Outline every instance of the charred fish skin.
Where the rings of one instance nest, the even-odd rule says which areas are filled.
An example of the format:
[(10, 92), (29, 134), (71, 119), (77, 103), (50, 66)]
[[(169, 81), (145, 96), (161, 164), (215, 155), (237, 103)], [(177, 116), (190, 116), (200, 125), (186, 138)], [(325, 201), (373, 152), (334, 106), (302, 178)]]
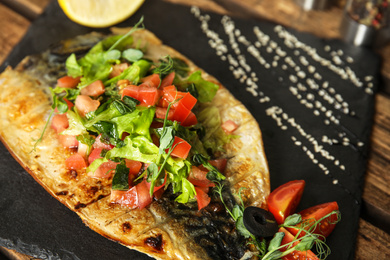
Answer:
[[(154, 215), (164, 219), (171, 219), (167, 223), (176, 227), (176, 230), (182, 229), (182, 235), (187, 243), (191, 244), (196, 247), (200, 247), (204, 255), (201, 259), (208, 259), (227, 260), (242, 259), (246, 253), (250, 251), (247, 241), (236, 229), (235, 222), (226, 210), (219, 196), (210, 191), (211, 199), (210, 205), (199, 211), (196, 203), (181, 204), (174, 201), (177, 195), (172, 194), (171, 190), (167, 190), (163, 198), (153, 202), (149, 209)], [(234, 196), (230, 193), (230, 188), (226, 187), (229, 183), (225, 183), (225, 187), (222, 192), (223, 200), (228, 208), (231, 210), (236, 203)]]

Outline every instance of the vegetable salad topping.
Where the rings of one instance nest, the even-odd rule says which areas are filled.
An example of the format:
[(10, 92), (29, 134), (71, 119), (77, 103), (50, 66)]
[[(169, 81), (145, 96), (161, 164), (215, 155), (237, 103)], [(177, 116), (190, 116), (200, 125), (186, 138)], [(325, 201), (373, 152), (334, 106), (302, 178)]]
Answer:
[(52, 90), (54, 115), (51, 125), (58, 134), (59, 141), (64, 147), (77, 148), (77, 152), (66, 160), (67, 168), (75, 170), (86, 168), (88, 175), (94, 178), (112, 178), (111, 202), (121, 204), (130, 208), (142, 208), (151, 203), (153, 197), (158, 198), (170, 184), (176, 196), (176, 201), (182, 204), (197, 200), (199, 209), (208, 205), (210, 199), (207, 194), (210, 187), (214, 186), (213, 181), (224, 180), (223, 170), (212, 165), (227, 163), (225, 159), (212, 160), (217, 152), (223, 151), (223, 147), (233, 136), (223, 129), (218, 109), (210, 104), (220, 86), (202, 78), (201, 71), (190, 73), (187, 64), (182, 60), (168, 56), (162, 57), (158, 64), (144, 58), (143, 48), (134, 48), (132, 33), (139, 28), (139, 23), (123, 36), (116, 35), (107, 38), (93, 46), (85, 56), (79, 58), (73, 53), (66, 61), (67, 75), (57, 80), (57, 87)]

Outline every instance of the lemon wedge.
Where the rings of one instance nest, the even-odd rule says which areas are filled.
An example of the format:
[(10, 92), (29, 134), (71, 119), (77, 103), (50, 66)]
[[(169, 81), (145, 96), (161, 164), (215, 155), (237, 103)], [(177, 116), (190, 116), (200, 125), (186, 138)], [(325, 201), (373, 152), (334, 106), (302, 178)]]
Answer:
[(123, 21), (128, 18), (134, 13), (135, 13), (145, 0), (57, 0), (60, 6), (69, 19), (75, 22), (85, 26), (99, 28), (108, 27)]

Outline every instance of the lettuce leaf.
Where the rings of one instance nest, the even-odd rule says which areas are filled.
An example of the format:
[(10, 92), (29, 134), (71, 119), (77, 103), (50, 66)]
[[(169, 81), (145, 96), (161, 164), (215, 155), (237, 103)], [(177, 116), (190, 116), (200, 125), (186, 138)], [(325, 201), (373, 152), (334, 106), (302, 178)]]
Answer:
[(111, 120), (113, 122), (117, 125), (119, 136), (122, 136), (123, 132), (128, 132), (126, 133), (144, 136), (151, 140), (149, 129), (154, 117), (155, 112), (155, 108), (153, 107), (148, 108), (144, 109), (142, 107), (138, 107), (136, 110), (131, 113), (125, 114), (126, 115), (116, 117)]

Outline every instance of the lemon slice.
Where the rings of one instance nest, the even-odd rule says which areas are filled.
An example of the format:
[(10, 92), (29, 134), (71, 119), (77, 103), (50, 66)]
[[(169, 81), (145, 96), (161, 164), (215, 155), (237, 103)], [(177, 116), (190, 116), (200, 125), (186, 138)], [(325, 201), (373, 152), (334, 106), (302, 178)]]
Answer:
[(107, 27), (118, 23), (128, 18), (143, 4), (144, 0), (58, 0), (59, 5), (67, 16), (73, 21), (80, 24), (85, 26), (98, 28)]

